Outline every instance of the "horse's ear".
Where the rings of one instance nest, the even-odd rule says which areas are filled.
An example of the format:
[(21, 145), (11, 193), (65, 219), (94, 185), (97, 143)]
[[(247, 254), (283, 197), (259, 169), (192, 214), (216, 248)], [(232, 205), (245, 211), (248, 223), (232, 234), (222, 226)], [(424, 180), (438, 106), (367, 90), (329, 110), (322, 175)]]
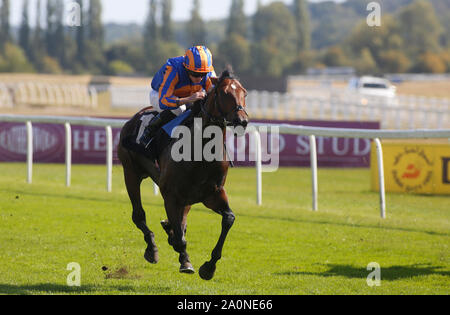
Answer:
[(221, 75), (221, 78), (234, 78), (234, 73), (233, 68), (231, 64), (227, 64), (225, 68), (225, 69)]
[(216, 86), (217, 86), (218, 82), (219, 82), (219, 78), (215, 77), (210, 77), (210, 79), (213, 85)]

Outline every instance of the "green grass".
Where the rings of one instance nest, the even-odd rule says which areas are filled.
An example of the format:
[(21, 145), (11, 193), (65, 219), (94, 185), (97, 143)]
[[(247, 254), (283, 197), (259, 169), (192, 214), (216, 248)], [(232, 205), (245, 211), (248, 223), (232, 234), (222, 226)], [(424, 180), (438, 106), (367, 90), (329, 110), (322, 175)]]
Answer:
[[(198, 275), (178, 274), (178, 256), (169, 246), (159, 221), (166, 218), (161, 197), (153, 197), (151, 183), (146, 181), (144, 203), (150, 228), (155, 232), (160, 254), (160, 263), (151, 266), (143, 258), (145, 244), (140, 231), (131, 222), (131, 208), (125, 189), (120, 166), (114, 168), (113, 193), (106, 193), (105, 166), (74, 166), (72, 188), (65, 188), (64, 166), (48, 165), (35, 165), (32, 185), (25, 184), (26, 170), (24, 164), (0, 164), (0, 294), (173, 294), (177, 295), (218, 294), (445, 294), (450, 294), (449, 225), (450, 197), (397, 194), (387, 195), (388, 219), (380, 219), (377, 194), (369, 190), (370, 172), (366, 170), (341, 170), (325, 169), (319, 171), (319, 213), (311, 213), (310, 172), (306, 169), (285, 169), (263, 176), (263, 207), (255, 206), (255, 171), (251, 169), (231, 169), (227, 188), (237, 220), (229, 235), (215, 278), (209, 282), (201, 280)], [(191, 212), (188, 225), (188, 251), (197, 270), (209, 257), (220, 233), (221, 218), (198, 204)], [(81, 265), (81, 288), (71, 288), (66, 285), (67, 263), (76, 262)], [(381, 287), (370, 287), (366, 284), (367, 266), (372, 261), (381, 265)]]

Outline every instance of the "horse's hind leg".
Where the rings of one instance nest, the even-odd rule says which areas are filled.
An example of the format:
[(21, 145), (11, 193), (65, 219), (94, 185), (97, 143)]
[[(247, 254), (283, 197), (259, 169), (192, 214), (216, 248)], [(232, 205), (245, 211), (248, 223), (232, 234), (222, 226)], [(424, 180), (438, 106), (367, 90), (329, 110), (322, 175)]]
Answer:
[(142, 178), (135, 173), (134, 169), (128, 169), (124, 167), (125, 182), (130, 199), (132, 204), (133, 210), (132, 219), (137, 228), (141, 230), (144, 234), (144, 238), (148, 246), (145, 252), (144, 257), (147, 261), (153, 264), (157, 263), (159, 259), (158, 250), (155, 241), (154, 233), (148, 228), (146, 221), (146, 215), (144, 210), (142, 206), (141, 197), (141, 188)]
[[(173, 232), (173, 238), (170, 232), (169, 236), (169, 243), (179, 255), (180, 268), (180, 272), (184, 273), (193, 274), (195, 271), (190, 261), (189, 255), (186, 250), (187, 244), (185, 237), (186, 220), (187, 214), (190, 210), (190, 206), (186, 207), (177, 205), (173, 202), (169, 202), (165, 201), (165, 205), (168, 218), (168, 222), (171, 228), (171, 232)], [(170, 197), (165, 200), (171, 200)]]
[(221, 259), (223, 247), (227, 236), (229, 231), (233, 225), (235, 220), (235, 217), (231, 209), (230, 209), (227, 196), (224, 190), (223, 190), (218, 193), (203, 203), (208, 208), (214, 211), (222, 216), (222, 231), (216, 246), (212, 252), (210, 261), (201, 266), (199, 273), (200, 277), (204, 280), (211, 280), (214, 276), (216, 268), (216, 263)]

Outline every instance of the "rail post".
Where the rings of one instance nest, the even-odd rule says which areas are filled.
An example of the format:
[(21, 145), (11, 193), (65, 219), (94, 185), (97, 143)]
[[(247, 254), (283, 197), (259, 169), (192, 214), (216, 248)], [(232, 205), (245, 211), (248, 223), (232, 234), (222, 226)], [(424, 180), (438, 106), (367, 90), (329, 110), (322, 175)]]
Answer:
[(317, 156), (317, 151), (316, 138), (313, 134), (309, 137), (310, 141), (310, 151), (311, 161), (312, 183), (312, 207), (313, 211), (317, 212), (318, 210), (318, 177)]
[(66, 186), (69, 187), (71, 186), (71, 175), (72, 155), (72, 143), (71, 126), (69, 123), (65, 123), (65, 129), (66, 145), (65, 152), (66, 172)]
[(31, 120), (26, 122), (27, 140), (27, 183), (30, 184), (32, 183), (33, 167), (33, 133)]
[(378, 169), (379, 182), (380, 198), (380, 206), (381, 218), (385, 219), (386, 217), (386, 208), (385, 187), (384, 166), (383, 157), (383, 153), (382, 146), (381, 142), (379, 138), (376, 138), (375, 141), (377, 153)]
[(255, 139), (255, 146), (256, 144), (255, 151), (256, 173), (257, 195), (257, 205), (260, 206), (262, 205), (262, 156), (261, 137), (260, 133), (257, 129), (253, 132)]
[(107, 190), (108, 192), (112, 192), (112, 175), (113, 155), (113, 145), (112, 134), (112, 130), (111, 126), (108, 126), (104, 129), (106, 129), (106, 137), (107, 147), (106, 145), (107, 153), (106, 161), (107, 165)]

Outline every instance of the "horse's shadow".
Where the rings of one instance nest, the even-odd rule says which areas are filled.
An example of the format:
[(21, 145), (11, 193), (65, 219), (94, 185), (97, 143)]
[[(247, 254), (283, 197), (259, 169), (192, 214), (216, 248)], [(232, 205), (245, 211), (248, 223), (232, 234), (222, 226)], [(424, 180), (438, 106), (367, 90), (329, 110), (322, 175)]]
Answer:
[[(450, 276), (450, 271), (441, 270), (446, 267), (440, 266), (433, 266), (426, 264), (413, 264), (415, 265), (382, 267), (381, 265), (380, 271), (381, 271), (381, 280), (392, 281), (421, 276), (437, 275), (442, 276)], [(326, 277), (334, 277), (338, 276), (353, 279), (357, 278), (360, 279), (366, 279), (367, 277), (372, 271), (368, 271), (365, 267), (358, 267), (347, 265), (327, 264), (328, 270), (321, 272), (306, 272), (298, 270), (286, 271), (274, 273), (275, 276), (291, 276), (308, 275)]]

